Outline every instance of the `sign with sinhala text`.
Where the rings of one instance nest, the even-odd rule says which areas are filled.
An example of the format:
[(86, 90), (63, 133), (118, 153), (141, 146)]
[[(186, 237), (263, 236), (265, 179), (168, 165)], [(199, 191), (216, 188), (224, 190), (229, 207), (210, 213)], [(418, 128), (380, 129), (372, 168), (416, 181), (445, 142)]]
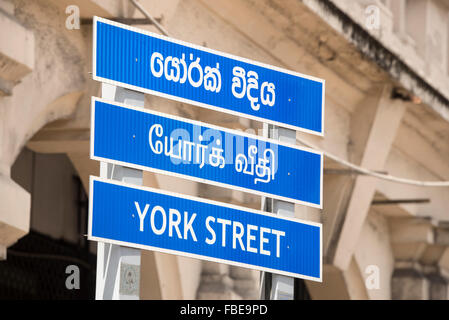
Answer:
[(203, 123), (117, 103), (111, 103), (94, 97), (92, 101), (91, 146), (91, 158), (124, 166), (166, 174), (255, 194), (319, 208), (322, 208), (322, 176), (323, 154), (310, 149), (291, 145), (234, 130), (226, 129)]
[(118, 182), (91, 177), (90, 185), (89, 218), (88, 236), (90, 240), (100, 241), (142, 249), (152, 250), (206, 260), (219, 262), (321, 282), (322, 266), (321, 255), (322, 228), (320, 224), (305, 222), (294, 219), (283, 218), (254, 210), (149, 188), (137, 187)]
[(325, 84), (323, 80), (216, 51), (163, 36), (104, 19), (94, 17), (93, 60), (93, 78), (99, 81), (179, 101), (292, 129), (319, 135), (323, 135), (324, 101)]

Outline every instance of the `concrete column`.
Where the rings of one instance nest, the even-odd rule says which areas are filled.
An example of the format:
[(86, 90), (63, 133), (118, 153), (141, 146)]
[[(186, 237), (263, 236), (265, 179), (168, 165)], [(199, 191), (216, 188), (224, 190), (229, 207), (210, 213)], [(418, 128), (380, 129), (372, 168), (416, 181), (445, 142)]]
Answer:
[(234, 282), (230, 275), (230, 266), (228, 265), (212, 262), (207, 261), (203, 261), (203, 266), (200, 285), (198, 289), (197, 298), (201, 300), (219, 300), (223, 299), (230, 300), (240, 300), (243, 298), (234, 291)]
[(2, 245), (0, 245), (0, 261), (3, 260), (5, 260), (7, 255), (7, 253), (6, 246)]
[(392, 300), (429, 300), (429, 288), (430, 286), (428, 278), (421, 271), (416, 268), (412, 267), (405, 268), (400, 268), (395, 270), (392, 276)]
[(448, 284), (448, 280), (437, 271), (431, 273), (427, 275), (427, 278), (429, 282), (429, 299), (432, 300), (448, 300), (449, 298)]
[(256, 270), (253, 270), (245, 268), (233, 266), (230, 266), (230, 271), (229, 273), (234, 282), (234, 291), (240, 296), (244, 299), (255, 300), (259, 299), (259, 286), (260, 272)]
[(449, 291), (448, 280), (440, 271), (438, 267), (423, 267), (425, 268), (411, 266), (407, 268), (400, 268), (395, 270), (392, 277), (392, 299), (397, 300), (449, 300)]
[(31, 195), (8, 176), (2, 175), (1, 169), (0, 171), (0, 194), (1, 198), (0, 213), (0, 260), (6, 259), (6, 248), (14, 243), (29, 232), (31, 203)]
[[(5, 14), (4, 11), (0, 11), (0, 39), (3, 39), (0, 43), (0, 96), (8, 96), (12, 95), (12, 89), (19, 81), (34, 69), (34, 44), (34, 36), (32, 32), (24, 27), (12, 18), (9, 14)], [(14, 36), (14, 41), (6, 41), (12, 33)], [(2, 4), (2, 9), (6, 8), (7, 4)]]
[[(392, 87), (386, 84), (377, 96), (375, 95), (364, 101), (354, 113), (351, 123), (351, 138), (352, 144), (351, 161), (358, 163), (363, 167), (375, 170), (382, 170), (387, 158), (406, 109), (406, 103), (400, 100), (391, 100), (391, 93)], [(377, 180), (367, 176), (357, 176), (348, 202), (345, 216), (341, 228), (338, 241), (333, 259), (333, 264), (344, 271), (348, 268), (369, 209), (376, 190)]]

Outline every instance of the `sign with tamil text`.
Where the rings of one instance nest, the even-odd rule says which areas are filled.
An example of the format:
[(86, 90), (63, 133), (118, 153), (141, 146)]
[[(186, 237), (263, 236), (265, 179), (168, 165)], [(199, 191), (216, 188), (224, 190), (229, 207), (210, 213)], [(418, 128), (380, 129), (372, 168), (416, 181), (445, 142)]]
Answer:
[(236, 131), (139, 108), (109, 102), (93, 97), (92, 101), (91, 138), (91, 158), (124, 166), (166, 174), (264, 196), (319, 208), (322, 208), (322, 184), (323, 156), (320, 152)]

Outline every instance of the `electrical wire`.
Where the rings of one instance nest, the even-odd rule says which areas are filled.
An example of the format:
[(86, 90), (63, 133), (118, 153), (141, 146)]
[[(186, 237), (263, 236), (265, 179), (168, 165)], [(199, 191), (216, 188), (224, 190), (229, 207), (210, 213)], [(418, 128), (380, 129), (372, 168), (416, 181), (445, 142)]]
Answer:
[(316, 146), (302, 139), (297, 138), (297, 142), (298, 141), (308, 147), (316, 150), (322, 152), (324, 156), (336, 162), (357, 172), (374, 177), (380, 179), (398, 183), (418, 186), (423, 187), (449, 187), (449, 181), (422, 181), (402, 178), (393, 176), (388, 174), (384, 174), (373, 171), (359, 166), (351, 163), (332, 154), (326, 151), (322, 150)]
[(130, 1), (146, 18), (150, 20), (153, 25), (164, 35), (166, 36), (170, 36), (170, 35), (166, 29), (161, 25), (143, 8), (141, 4), (134, 0), (130, 0)]

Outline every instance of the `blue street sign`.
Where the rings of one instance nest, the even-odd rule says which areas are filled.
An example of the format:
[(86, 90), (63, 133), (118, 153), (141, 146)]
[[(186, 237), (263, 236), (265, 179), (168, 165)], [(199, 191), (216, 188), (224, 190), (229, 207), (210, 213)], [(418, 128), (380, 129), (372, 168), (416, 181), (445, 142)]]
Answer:
[(322, 153), (309, 149), (283, 143), (234, 130), (222, 128), (145, 109), (137, 108), (117, 103), (112, 103), (93, 97), (92, 102), (91, 143), (91, 159), (108, 162), (124, 166), (166, 174), (237, 190), (319, 208), (322, 208), (322, 179), (323, 157)]
[(244, 117), (322, 136), (324, 132), (324, 99), (325, 84), (324, 80), (256, 62), (177, 40), (100, 18), (94, 17), (94, 32), (93, 79), (142, 92)]
[(91, 177), (89, 205), (89, 239), (142, 249), (152, 250), (229, 264), (321, 282), (322, 268), (321, 252), (322, 248), (322, 228), (319, 224), (281, 217), (255, 210), (149, 188), (139, 187), (109, 180)]

